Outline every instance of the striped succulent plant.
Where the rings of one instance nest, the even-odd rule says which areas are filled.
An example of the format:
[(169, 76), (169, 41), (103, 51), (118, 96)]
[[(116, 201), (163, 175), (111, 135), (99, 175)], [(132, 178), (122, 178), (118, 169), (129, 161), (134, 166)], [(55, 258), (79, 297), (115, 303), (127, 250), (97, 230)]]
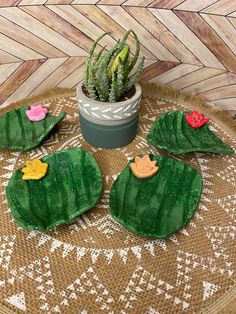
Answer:
[[(112, 103), (119, 101), (120, 98), (134, 86), (143, 69), (144, 61), (144, 56), (132, 75), (130, 74), (137, 62), (140, 50), (140, 43), (134, 31), (128, 30), (124, 35), (122, 39), (117, 42), (113, 48), (106, 52), (104, 46), (94, 58), (94, 52), (98, 42), (108, 33), (104, 33), (100, 36), (97, 39), (92, 46), (88, 55), (85, 68), (83, 84), (91, 99), (106, 102), (108, 101)], [(136, 49), (133, 57), (131, 57), (130, 46), (126, 43), (127, 37), (132, 33), (136, 41)]]

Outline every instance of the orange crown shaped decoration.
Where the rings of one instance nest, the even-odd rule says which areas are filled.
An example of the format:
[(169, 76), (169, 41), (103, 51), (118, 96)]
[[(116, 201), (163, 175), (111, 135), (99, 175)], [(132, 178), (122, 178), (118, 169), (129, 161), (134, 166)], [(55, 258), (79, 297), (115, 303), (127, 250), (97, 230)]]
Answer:
[(136, 156), (134, 162), (130, 164), (130, 167), (132, 171), (135, 176), (142, 179), (151, 177), (156, 174), (159, 168), (156, 164), (158, 162), (154, 160), (152, 161), (151, 162), (149, 155), (145, 155), (142, 157)]

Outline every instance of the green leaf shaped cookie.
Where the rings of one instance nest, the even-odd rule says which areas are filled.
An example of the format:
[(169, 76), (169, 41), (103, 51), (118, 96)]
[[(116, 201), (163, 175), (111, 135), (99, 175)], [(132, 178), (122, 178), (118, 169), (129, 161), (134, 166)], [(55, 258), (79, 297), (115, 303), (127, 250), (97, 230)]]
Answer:
[(96, 162), (91, 154), (76, 148), (73, 148), (60, 151), (42, 158), (43, 162), (48, 164), (48, 170), (46, 176), (39, 180), (30, 180), (26, 181), (22, 180), (23, 174), (19, 168), (11, 178), (7, 187), (7, 197), (9, 206), (14, 217), (17, 223), (22, 227), (29, 230), (46, 230), (69, 221), (93, 207), (100, 198), (102, 190), (102, 178), (100, 170)]
[(26, 115), (26, 111), (30, 108), (24, 105), (19, 108), (6, 113), (0, 117), (0, 135), (1, 133), (0, 142), (0, 148), (6, 148), (14, 150), (29, 150), (37, 146), (61, 120), (65, 117), (66, 113), (62, 111), (57, 117), (53, 116), (48, 113), (45, 119), (40, 121), (35, 122), (31, 122)]
[(177, 160), (163, 156), (159, 156), (149, 155), (151, 160), (156, 160), (159, 168), (158, 173), (149, 178), (143, 179), (137, 178), (132, 172), (129, 163), (125, 168), (114, 183), (111, 189), (109, 203), (111, 214), (117, 221), (127, 229), (135, 233), (145, 236), (167, 238), (172, 234), (176, 232), (189, 222), (196, 210), (201, 194), (203, 181), (201, 174), (194, 168)]
[(189, 125), (186, 120), (185, 116), (186, 112), (182, 111), (173, 111), (165, 114), (158, 118), (153, 124), (149, 132), (148, 137), (148, 143), (153, 145), (158, 148), (168, 151), (175, 154), (179, 154), (191, 152), (201, 152), (222, 153), (231, 154), (235, 151), (228, 145), (221, 140), (215, 133), (211, 131), (208, 124), (206, 124), (199, 128), (194, 128)]

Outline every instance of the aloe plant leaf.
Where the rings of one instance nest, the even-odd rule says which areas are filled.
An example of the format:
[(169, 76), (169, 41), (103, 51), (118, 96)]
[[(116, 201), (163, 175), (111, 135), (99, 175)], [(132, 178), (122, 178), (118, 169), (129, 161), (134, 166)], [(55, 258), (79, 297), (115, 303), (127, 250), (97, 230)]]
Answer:
[(119, 98), (120, 98), (122, 94), (124, 89), (123, 90), (124, 86), (125, 71), (124, 62), (120, 59), (119, 59), (117, 75), (117, 100), (119, 100)]
[(113, 71), (112, 73), (112, 81), (109, 97), (109, 102), (111, 102), (112, 103), (117, 101), (117, 84), (116, 77), (115, 77), (116, 75)]
[(127, 39), (131, 31), (132, 30), (128, 30), (124, 35), (122, 39), (118, 41), (114, 47), (110, 50), (108, 51), (106, 55), (103, 59), (99, 66), (98, 71), (98, 83), (101, 89), (105, 95), (109, 95), (109, 86), (110, 80), (108, 76), (107, 69), (108, 66), (111, 60), (114, 56), (117, 52), (117, 54), (123, 49)]
[(111, 64), (110, 64), (107, 75), (109, 80), (112, 76), (112, 72), (117, 72), (118, 68), (119, 60), (121, 60), (123, 62), (129, 57), (130, 47), (126, 45), (117, 55)]
[(107, 75), (107, 67), (111, 59), (115, 53), (119, 48), (120, 42), (117, 42), (117, 43), (111, 50), (107, 52), (103, 59), (98, 68), (98, 73), (97, 82), (104, 95), (109, 95), (109, 87), (110, 89), (109, 82), (110, 84), (109, 79)]
[(127, 30), (126, 32), (121, 40), (120, 44), (121, 50), (123, 48), (130, 33), (133, 32), (131, 29)]
[(129, 72), (131, 72), (135, 65), (138, 59), (139, 54), (140, 50), (140, 43), (136, 34), (133, 30), (132, 33), (134, 35), (136, 42), (136, 47), (135, 54), (129, 66)]
[(32, 180), (26, 181), (22, 180), (22, 174), (21, 169), (17, 170), (11, 178), (8, 184), (6, 193), (10, 209), (17, 223), (22, 227), (28, 230), (47, 230), (61, 224), (66, 223), (93, 207), (101, 197), (102, 187), (102, 178), (100, 170), (95, 160), (91, 154), (77, 148), (73, 148), (60, 151), (42, 158), (42, 161), (48, 163), (48, 171), (46, 176), (39, 180)]
[(97, 39), (93, 44), (91, 48), (87, 57), (84, 72), (84, 76), (83, 83), (86, 89), (87, 89), (89, 78), (90, 71), (93, 54), (98, 43), (107, 33), (108, 32), (105, 32), (97, 38)]
[(210, 130), (208, 123), (199, 128), (192, 128), (187, 122), (185, 117), (186, 111), (172, 111), (174, 112), (169, 112), (156, 119), (151, 128), (148, 135), (148, 143), (153, 145), (161, 149), (163, 149), (175, 154), (179, 154), (191, 152), (200, 152), (223, 153), (229, 154), (234, 153), (234, 150), (227, 144), (222, 141), (214, 132)]
[(133, 232), (144, 236), (166, 238), (170, 237), (171, 234), (176, 232), (188, 223), (195, 213), (201, 194), (203, 181), (200, 173), (195, 169), (189, 165), (174, 159), (163, 156), (158, 156), (150, 155), (150, 160), (156, 160), (159, 168), (157, 174), (152, 177), (144, 179), (137, 178), (132, 172), (129, 163), (124, 169), (114, 183), (110, 193), (109, 204), (111, 215), (125, 228)]
[(102, 47), (101, 49), (95, 58), (93, 62), (93, 67), (96, 63), (97, 65), (97, 61), (98, 63), (100, 58), (101, 58), (102, 54), (106, 48), (106, 46)]
[(136, 70), (136, 71), (129, 79), (127, 84), (126, 91), (129, 91), (135, 84), (140, 75), (144, 65), (144, 62), (145, 58), (143, 57), (139, 65)]
[(105, 54), (100, 54), (99, 58), (96, 58), (92, 66), (92, 76), (94, 81), (94, 85), (97, 93), (98, 95), (99, 100), (104, 102), (105, 101), (107, 100), (107, 96), (100, 87), (100, 86), (98, 82), (97, 74), (97, 70), (99, 65), (102, 61), (105, 56)]
[(64, 118), (66, 114), (65, 112), (61, 112), (57, 117), (53, 116), (49, 113), (47, 113), (46, 118), (43, 120), (35, 122), (30, 121), (26, 114), (26, 110), (30, 109), (26, 105), (22, 105), (19, 109), (14, 109), (8, 112), (0, 117), (0, 148), (6, 148), (14, 150), (29, 150), (35, 147), (40, 144), (43, 140), (56, 125)]

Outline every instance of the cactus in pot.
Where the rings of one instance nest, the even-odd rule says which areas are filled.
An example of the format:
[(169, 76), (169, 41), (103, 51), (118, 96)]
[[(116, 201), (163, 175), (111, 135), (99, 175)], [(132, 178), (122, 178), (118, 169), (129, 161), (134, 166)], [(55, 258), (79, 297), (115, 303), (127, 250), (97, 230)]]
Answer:
[[(136, 65), (139, 56), (140, 48), (140, 43), (137, 36), (133, 30), (127, 30), (122, 39), (118, 41), (110, 50), (106, 51), (104, 46), (95, 57), (94, 53), (96, 48), (100, 41), (108, 33), (103, 33), (93, 44), (88, 55), (85, 66), (83, 82), (77, 86), (77, 94), (79, 109), (80, 122), (82, 134), (86, 141), (96, 146), (101, 147), (110, 148), (123, 146), (132, 141), (136, 134), (138, 122), (138, 111), (141, 98), (141, 86), (136, 82), (140, 75), (144, 65), (144, 57), (142, 57), (140, 62)], [(132, 54), (127, 39), (129, 35), (133, 35), (136, 44), (135, 50)]]
[[(84, 86), (91, 99), (105, 102), (109, 101), (111, 103), (119, 101), (121, 97), (133, 87), (141, 73), (144, 63), (144, 56), (142, 59), (133, 75), (130, 74), (137, 62), (140, 50), (140, 44), (136, 34), (132, 30), (128, 30), (123, 37), (112, 49), (107, 52), (104, 51), (105, 47), (102, 48), (95, 58), (93, 58), (94, 50), (99, 42), (107, 33), (102, 34), (94, 43), (88, 55), (84, 73)], [(136, 49), (133, 58), (131, 56), (130, 47), (126, 42), (129, 34), (133, 34), (136, 41)]]

